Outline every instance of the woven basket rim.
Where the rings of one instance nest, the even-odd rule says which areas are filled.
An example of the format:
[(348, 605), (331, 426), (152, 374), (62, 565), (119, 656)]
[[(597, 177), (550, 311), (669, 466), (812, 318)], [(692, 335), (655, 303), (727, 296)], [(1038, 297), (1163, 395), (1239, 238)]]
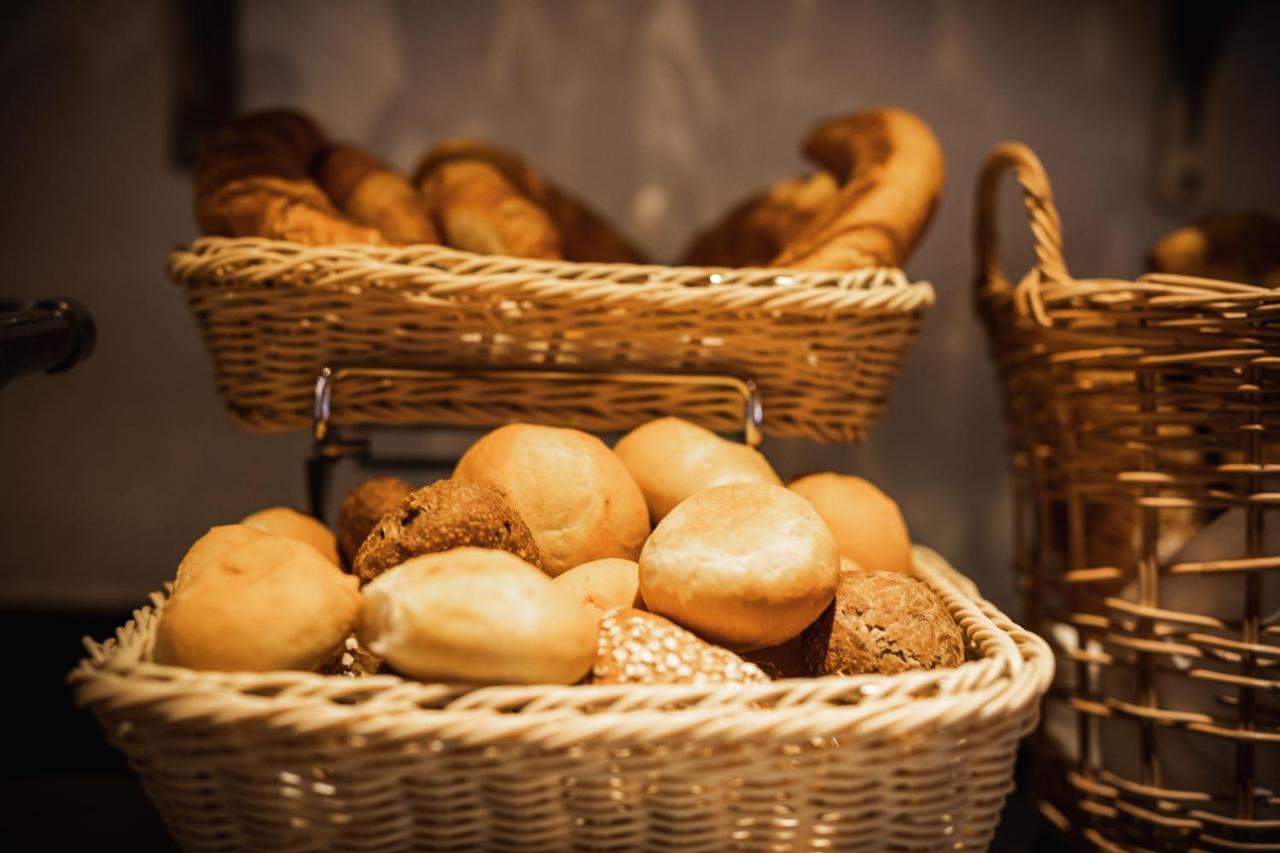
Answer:
[(144, 662), (164, 596), (160, 593), (112, 638), (102, 643), (85, 640), (89, 655), (68, 675), (79, 705), (148, 706), (175, 720), (252, 718), (256, 723), (287, 729), (320, 725), (385, 727), (391, 719), (397, 727), (482, 726), (487, 736), (518, 736), (552, 744), (565, 737), (562, 726), (571, 717), (576, 738), (589, 728), (593, 737), (628, 742), (642, 722), (646, 738), (656, 728), (690, 738), (749, 740), (762, 730), (784, 728), (811, 734), (836, 734), (858, 725), (860, 735), (879, 729), (900, 734), (928, 722), (939, 725), (1004, 714), (1039, 700), (1053, 674), (1052, 654), (1042, 639), (1016, 626), (930, 549), (915, 547), (916, 574), (938, 592), (982, 657), (948, 670), (840, 678), (790, 679), (759, 685), (680, 686), (654, 685), (487, 687), (419, 683), (388, 675), (356, 679), (297, 672), (251, 673), (205, 673)]

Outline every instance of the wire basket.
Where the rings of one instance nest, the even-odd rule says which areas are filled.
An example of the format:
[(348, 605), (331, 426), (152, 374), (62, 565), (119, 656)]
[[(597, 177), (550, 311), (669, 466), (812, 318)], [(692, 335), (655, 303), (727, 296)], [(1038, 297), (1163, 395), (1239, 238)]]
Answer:
[[(910, 283), (899, 269), (868, 269), (844, 273), (794, 272), (776, 269), (719, 269), (550, 262), (478, 255), (430, 245), (395, 248), (356, 246), (312, 247), (263, 239), (210, 237), (171, 254), (168, 272), (184, 291), (211, 356), (220, 393), (231, 415), (246, 428), (265, 431), (299, 430), (310, 425), (313, 382), (323, 367), (494, 368), (597, 372), (635, 371), (728, 375), (754, 379), (770, 412), (769, 432), (843, 442), (861, 440), (883, 409), (892, 380), (934, 294), (928, 283)], [(396, 383), (364, 382), (334, 403), (333, 422), (339, 426), (413, 424), (479, 425), (499, 419), (573, 426), (597, 431), (626, 429), (678, 409), (713, 430), (733, 430), (740, 420), (732, 404), (695, 401), (704, 391), (691, 387), (622, 394), (586, 379), (557, 386), (552, 415), (535, 395), (515, 394), (495, 401), (491, 384), (463, 383), (450, 387), (450, 403), (423, 411), (423, 400)]]
[[(1043, 168), (1029, 148), (1009, 142), (994, 150), (982, 172), (977, 200), (978, 300), (1002, 383), (1011, 436), (1017, 568), (1029, 625), (1052, 643), (1059, 665), (1036, 746), (1046, 814), (1062, 828), (1103, 849), (1280, 850), (1280, 523), (1280, 454), (1280, 292), (1258, 286), (1154, 274), (1134, 281), (1072, 279), (1062, 258), (1060, 222)], [(1024, 279), (1012, 286), (998, 268), (995, 220), (998, 182), (1006, 170), (1014, 171), (1030, 216), (1037, 262)]]
[(982, 850), (991, 838), (1012, 780), (1016, 743), (1036, 725), (1039, 700), (1052, 676), (1052, 656), (1043, 641), (1013, 624), (932, 551), (915, 549), (915, 570), (942, 598), (967, 638), (968, 660), (954, 669), (850, 678), (792, 679), (757, 685), (473, 687), (409, 682), (390, 675), (355, 678), (288, 672), (245, 674), (197, 672), (149, 663), (150, 649), (166, 599), (160, 594), (111, 640), (86, 643), (89, 655), (69, 676), (79, 702), (98, 716), (110, 740), (126, 753), (177, 840), (189, 850), (330, 850), (483, 849), (530, 851), (567, 849), (796, 850), (855, 849)]

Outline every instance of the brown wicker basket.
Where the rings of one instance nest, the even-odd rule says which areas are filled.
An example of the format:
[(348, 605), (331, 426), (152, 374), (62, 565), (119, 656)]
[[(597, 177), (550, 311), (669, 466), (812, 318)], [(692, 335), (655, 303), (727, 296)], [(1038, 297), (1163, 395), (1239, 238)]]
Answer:
[[(756, 381), (769, 415), (767, 427), (774, 434), (843, 442), (860, 440), (883, 409), (891, 381), (934, 293), (927, 283), (909, 283), (898, 269), (867, 269), (849, 273), (793, 272), (775, 269), (714, 269), (545, 262), (475, 255), (436, 246), (389, 248), (361, 246), (313, 247), (258, 239), (205, 238), (170, 255), (169, 274), (183, 287), (213, 361), (219, 390), (231, 414), (247, 428), (270, 431), (300, 429), (310, 425), (313, 384), (323, 367), (532, 368), (602, 372), (629, 370), (738, 376)], [(688, 385), (649, 392), (603, 393), (596, 382), (557, 385), (552, 416), (530, 395), (512, 395), (501, 401), (500, 419), (555, 423), (597, 430), (624, 429), (677, 410), (713, 429), (729, 431), (740, 426), (732, 406), (690, 403), (701, 391)], [(336, 425), (493, 423), (493, 387), (480, 383), (450, 386), (447, 405), (429, 393), (426, 412), (421, 394), (391, 382), (354, 383), (333, 406)]]
[[(1060, 665), (1036, 747), (1049, 817), (1095, 846), (1108, 849), (1280, 850), (1280, 518), (1274, 517), (1280, 500), (1280, 291), (1244, 284), (1154, 275), (1134, 281), (1071, 279), (1062, 257), (1060, 223), (1043, 168), (1030, 150), (1012, 142), (995, 149), (982, 173), (977, 200), (978, 298), (1002, 381), (1013, 455), (1017, 568), (1030, 626), (1052, 643)], [(1035, 244), (1036, 265), (1016, 286), (1006, 282), (998, 265), (994, 222), (999, 178), (1011, 168), (1022, 187)]]
[(1016, 743), (1036, 725), (1039, 701), (1052, 676), (1052, 657), (1043, 641), (1010, 622), (934, 552), (916, 548), (915, 572), (941, 595), (968, 640), (969, 660), (956, 669), (854, 678), (794, 679), (749, 686), (470, 687), (409, 682), (389, 675), (358, 679), (302, 673), (228, 674), (196, 672), (149, 663), (150, 645), (166, 599), (159, 594), (105, 644), (86, 641), (89, 655), (70, 676), (78, 701), (98, 715), (110, 740), (126, 753), (179, 843), (192, 850), (610, 849), (755, 850), (847, 849), (982, 850), (991, 838), (1012, 779)]

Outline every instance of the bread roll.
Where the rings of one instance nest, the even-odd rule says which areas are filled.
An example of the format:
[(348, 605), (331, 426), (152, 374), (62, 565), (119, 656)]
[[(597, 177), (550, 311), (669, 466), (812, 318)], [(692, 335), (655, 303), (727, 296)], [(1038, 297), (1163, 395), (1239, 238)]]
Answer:
[(575, 567), (555, 578), (556, 583), (572, 591), (574, 595), (586, 605), (594, 608), (602, 613), (615, 607), (632, 608), (641, 608), (639, 591), (638, 564), (634, 561), (617, 558), (606, 558), (585, 563)]
[(611, 557), (635, 560), (649, 531), (648, 514), (642, 493), (618, 457), (596, 437), (577, 430), (514, 423), (488, 433), (468, 449), (452, 474), (455, 480), (484, 484), (495, 488), (529, 526), (541, 556), (543, 570), (553, 577), (585, 562)]
[(704, 638), (737, 651), (774, 646), (799, 634), (832, 600), (839, 572), (839, 558), (834, 538), (808, 501), (781, 487), (754, 483), (733, 483), (698, 493), (680, 504), (660, 522), (645, 545), (639, 561), (641, 595), (650, 611), (667, 617)]
[(844, 270), (870, 266), (902, 267), (930, 221), (941, 193), (945, 173), (941, 148), (931, 129), (917, 116), (899, 109), (877, 109), (822, 122), (809, 133), (804, 152), (814, 163), (833, 174), (842, 187), (830, 212), (807, 224), (773, 260), (771, 265), (806, 270)]
[(313, 517), (287, 507), (271, 507), (251, 514), (242, 519), (240, 523), (260, 530), (266, 533), (289, 537), (310, 544), (326, 558), (336, 565), (341, 566), (341, 561), (338, 555), (336, 537), (325, 525)]
[(1190, 225), (1175, 230), (1162, 237), (1150, 252), (1149, 265), (1152, 271), (1173, 274), (1209, 278), (1280, 288), (1280, 220), (1262, 213), (1228, 213), (1204, 216)]
[(769, 680), (759, 668), (725, 649), (709, 644), (662, 617), (635, 609), (613, 608), (605, 613), (601, 621), (597, 653), (592, 668), (592, 682), (603, 684), (708, 684), (764, 682)]
[(503, 173), (489, 163), (476, 160), (448, 160), (419, 171), (414, 182), (431, 210), (448, 245), (470, 252), (536, 259), (558, 259), (562, 258), (560, 237), (546, 211), (519, 191)]
[(756, 665), (773, 679), (810, 677), (805, 659), (802, 635), (798, 635), (780, 644), (743, 653), (744, 659)]
[(856, 571), (842, 573), (834, 602), (803, 634), (806, 661), (809, 671), (816, 675), (854, 675), (868, 673), (890, 674), (904, 671), (953, 667), (964, 661), (964, 642), (960, 630), (941, 601), (925, 583), (894, 572)]
[(804, 476), (792, 482), (788, 488), (809, 500), (834, 535), (841, 555), (864, 569), (911, 573), (911, 544), (905, 521), (897, 504), (875, 486), (862, 478), (829, 472)]
[(378, 522), (403, 499), (413, 492), (413, 486), (398, 478), (376, 478), (364, 481), (349, 491), (341, 503), (337, 518), (337, 539), (341, 555), (348, 566), (352, 564), (361, 545)]
[(676, 417), (666, 417), (649, 422), (634, 429), (617, 443), (615, 451), (639, 486), (647, 504), (652, 522), (657, 524), (679, 503), (694, 494), (721, 485), (737, 482), (753, 482), (781, 486), (782, 482), (762, 454), (751, 447), (724, 439), (707, 429)]
[(377, 158), (358, 147), (347, 145), (333, 145), (320, 152), (314, 172), (318, 183), (340, 209), (358, 223), (377, 229), (389, 241), (399, 243), (438, 243), (439, 237), (423, 198), (405, 178)]
[(483, 484), (445, 479), (414, 491), (399, 502), (379, 521), (361, 546), (353, 563), (353, 572), (366, 584), (385, 571), (416, 556), (468, 546), (508, 551), (537, 567), (541, 566), (540, 554), (528, 526), (495, 489)]
[(365, 605), (361, 613), (358, 632), (361, 642), (401, 673), (424, 680), (522, 684), (573, 684), (587, 674), (595, 655), (599, 617), (537, 569), (507, 551), (461, 548), (416, 557), (386, 572), (364, 587)]
[(155, 662), (205, 670), (238, 671), (312, 670), (322, 664), (352, 631), (361, 604), (357, 581), (340, 570), (308, 544), (283, 536), (263, 535), (211, 554), (206, 546), (199, 571), (187, 576), (166, 605), (157, 628), (154, 655)]
[(175, 593), (200, 574), (210, 565), (216, 565), (227, 552), (239, 546), (268, 535), (256, 527), (239, 524), (214, 526), (190, 547), (179, 564), (173, 586)]
[(315, 670), (321, 674), (355, 678), (377, 674), (382, 667), (382, 660), (360, 644), (354, 634), (345, 639), (343, 644), (334, 649), (328, 658)]

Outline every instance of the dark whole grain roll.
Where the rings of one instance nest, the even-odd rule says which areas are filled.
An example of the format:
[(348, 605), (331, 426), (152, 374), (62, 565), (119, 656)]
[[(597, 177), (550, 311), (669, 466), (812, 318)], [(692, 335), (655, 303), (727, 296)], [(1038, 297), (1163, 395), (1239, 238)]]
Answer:
[(414, 491), (413, 486), (398, 478), (375, 478), (364, 481), (350, 490), (343, 499), (338, 513), (336, 529), (339, 549), (346, 567), (352, 566), (361, 545), (379, 521), (401, 501)]
[(466, 546), (508, 551), (536, 567), (542, 568), (541, 556), (528, 526), (496, 489), (482, 484), (452, 480), (442, 480), (415, 491), (404, 498), (376, 524), (360, 548), (353, 562), (353, 573), (366, 583), (387, 570), (417, 556)]

